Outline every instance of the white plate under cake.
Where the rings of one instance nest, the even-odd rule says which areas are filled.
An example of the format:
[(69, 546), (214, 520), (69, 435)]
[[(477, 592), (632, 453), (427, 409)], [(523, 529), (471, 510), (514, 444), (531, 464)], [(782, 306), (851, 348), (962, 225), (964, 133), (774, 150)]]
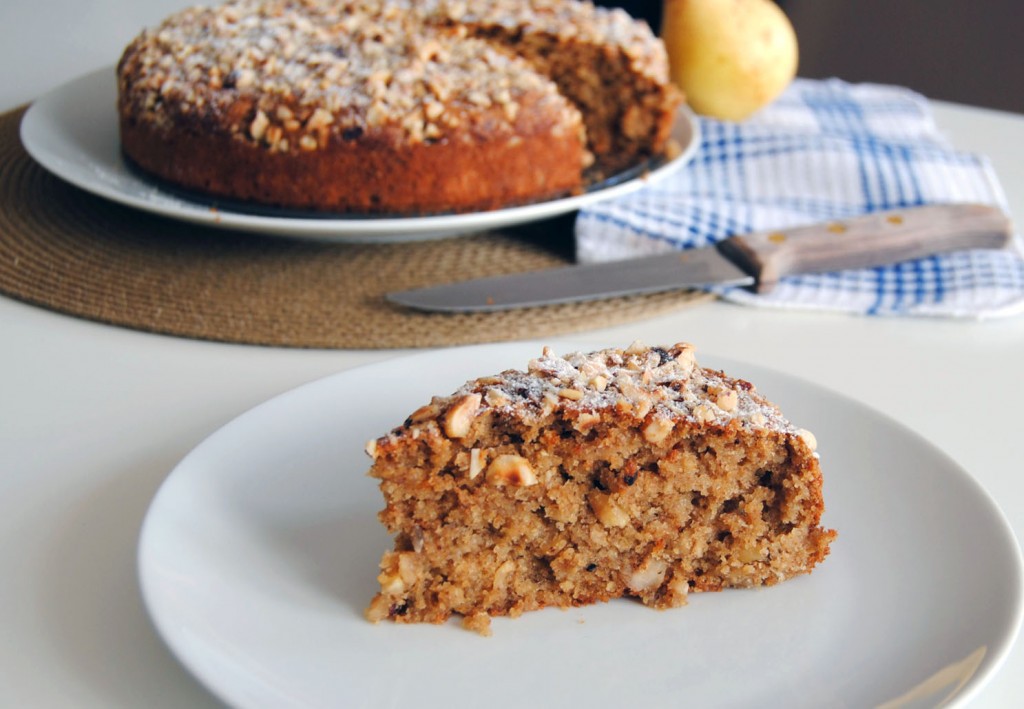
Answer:
[(200, 226), (294, 239), (311, 239), (334, 242), (403, 242), (465, 235), (561, 215), (599, 201), (623, 196), (672, 176), (692, 159), (701, 143), (700, 124), (686, 107), (678, 111), (671, 138), (683, 149), (678, 155), (650, 163), (639, 172), (629, 171), (587, 188), (585, 193), (502, 209), (415, 217), (396, 215), (355, 216), (245, 205), (174, 189), (129, 166), (121, 154), (117, 125), (115, 70), (111, 67), (89, 73), (57, 88), (34, 102), (21, 121), (21, 139), (27, 151), (39, 164), (54, 175), (94, 195), (149, 213)]
[[(493, 709), (528, 706), (542, 697), (548, 706), (624, 707), (641, 696), (652, 705), (740, 706), (755, 704), (807, 708), (832, 705), (873, 706), (912, 696), (922, 705), (963, 705), (978, 694), (1006, 658), (1021, 622), (1022, 571), (1019, 548), (1000, 510), (971, 476), (930, 443), (895, 421), (826, 388), (752, 363), (703, 354), (700, 361), (753, 382), (794, 421), (811, 422), (824, 470), (825, 525), (841, 530), (828, 559), (813, 572), (772, 587), (690, 595), (688, 608), (656, 613), (625, 599), (565, 611), (550, 609), (494, 620), (495, 637), (487, 640), (449, 624), (369, 624), (362, 614), (375, 590), (374, 568), (392, 541), (375, 517), (382, 505), (376, 480), (366, 477), (365, 443), (439, 391), (453, 391), (469, 378), (520, 366), (540, 352), (540, 345), (518, 343), (423, 352), (349, 370), (283, 394), (249, 411), (210, 436), (175, 467), (151, 503), (139, 542), (139, 582), (154, 626), (183, 664), (216, 695), (232, 706), (376, 706), (410, 700), (427, 709), (479, 706), (482, 696)], [(608, 343), (562, 342), (559, 351), (598, 349)]]

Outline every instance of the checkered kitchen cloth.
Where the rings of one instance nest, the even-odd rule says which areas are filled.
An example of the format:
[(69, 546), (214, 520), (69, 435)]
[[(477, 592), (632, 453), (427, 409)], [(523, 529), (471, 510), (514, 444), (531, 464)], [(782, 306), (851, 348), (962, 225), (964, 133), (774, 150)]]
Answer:
[[(797, 79), (779, 99), (742, 124), (700, 118), (703, 140), (694, 160), (674, 175), (627, 197), (596, 204), (579, 212), (576, 224), (577, 259), (582, 262), (606, 261), (666, 251), (706, 246), (736, 233), (795, 226), (882, 210), (934, 203), (971, 202), (994, 204), (1006, 209), (1005, 197), (992, 168), (986, 158), (953, 150), (937, 130), (924, 97), (899, 87)], [(709, 289), (728, 300), (748, 305), (827, 310), (878, 315), (920, 315), (982, 318), (1024, 313), (1024, 258), (1019, 234), (1014, 250), (958, 252), (877, 268), (787, 278), (765, 296), (732, 286)]]

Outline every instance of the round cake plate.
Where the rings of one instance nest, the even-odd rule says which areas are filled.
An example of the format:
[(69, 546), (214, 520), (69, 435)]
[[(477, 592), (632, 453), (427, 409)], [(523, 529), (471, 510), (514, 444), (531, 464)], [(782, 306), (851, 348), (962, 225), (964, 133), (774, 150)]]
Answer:
[(266, 209), (256, 213), (185, 197), (139, 174), (128, 165), (121, 154), (117, 127), (115, 71), (111, 66), (82, 76), (59, 87), (35, 101), (23, 118), (20, 137), (28, 153), (49, 172), (87, 192), (146, 212), (212, 227), (284, 237), (343, 242), (397, 242), (435, 239), (481, 232), (558, 216), (607, 199), (623, 196), (671, 176), (692, 159), (700, 144), (700, 124), (686, 107), (679, 111), (671, 136), (680, 149), (677, 155), (648, 171), (634, 170), (637, 175), (626, 179), (610, 179), (579, 195), (491, 211), (411, 217), (335, 217)]
[(375, 515), (384, 503), (375, 481), (366, 477), (365, 441), (388, 430), (434, 394), (452, 391), (467, 379), (522, 365), (540, 353), (539, 343), (512, 343), (432, 351), (353, 369), (293, 390), (252, 409), (210, 436), (175, 467), (156, 495), (141, 529), (138, 572), (144, 601), (158, 631), (184, 665), (216, 695), (232, 706), (393, 706), (513, 708), (532, 705), (597, 707), (694, 705), (722, 707), (963, 706), (995, 675), (1013, 644), (1022, 619), (1022, 557), (1012, 530), (996, 504), (971, 476), (926, 440), (875, 410), (809, 382), (749, 363), (709, 357), (703, 363), (755, 382), (796, 423), (811, 422), (819, 443), (827, 509), (822, 523), (839, 531), (830, 556), (812, 573), (769, 588), (693, 594), (686, 608), (660, 612), (623, 600), (564, 611), (553, 608), (494, 621), (494, 637), (485, 640), (451, 622), (441, 625), (370, 624), (361, 614), (377, 589), (378, 560), (392, 542)]

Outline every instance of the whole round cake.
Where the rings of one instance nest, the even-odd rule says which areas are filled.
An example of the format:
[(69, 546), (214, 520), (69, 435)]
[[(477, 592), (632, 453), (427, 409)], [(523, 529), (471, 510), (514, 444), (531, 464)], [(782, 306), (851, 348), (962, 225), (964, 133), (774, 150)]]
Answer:
[(623, 13), (572, 0), (233, 0), (214, 8), (188, 8), (138, 36), (126, 49), (117, 68), (122, 153), (141, 170), (172, 184), (207, 196), (277, 207), (341, 213), (422, 214), (492, 209), (579, 192), (586, 183), (639, 164), (665, 150), (680, 95), (668, 82), (665, 50), (647, 26)]

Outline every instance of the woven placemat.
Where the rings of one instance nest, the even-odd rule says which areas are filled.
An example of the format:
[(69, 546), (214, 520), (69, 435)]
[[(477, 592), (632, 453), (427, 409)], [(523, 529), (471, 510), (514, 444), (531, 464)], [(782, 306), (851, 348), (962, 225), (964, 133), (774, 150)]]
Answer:
[(386, 348), (440, 346), (544, 337), (606, 326), (651, 316), (709, 298), (698, 293), (670, 293), (487, 314), (425, 314), (394, 306), (383, 299), (384, 292), (560, 265), (571, 259), (572, 239), (569, 223), (547, 223), (513, 233), (485, 234), (426, 242), (394, 244), (343, 244), (271, 238), (201, 227), (144, 213), (98, 198), (61, 181), (36, 164), (25, 151), (18, 135), (23, 108), (0, 115), (0, 293), (63, 313), (135, 329), (191, 338), (261, 345), (326, 348)]

